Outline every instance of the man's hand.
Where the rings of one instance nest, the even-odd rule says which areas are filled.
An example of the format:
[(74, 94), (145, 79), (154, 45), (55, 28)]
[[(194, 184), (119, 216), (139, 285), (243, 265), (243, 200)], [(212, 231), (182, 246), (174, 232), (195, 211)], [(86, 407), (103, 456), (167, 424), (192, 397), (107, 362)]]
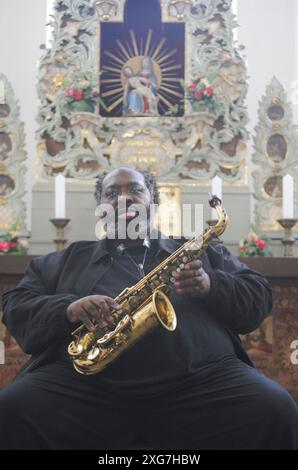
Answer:
[(89, 331), (94, 331), (95, 327), (93, 323), (94, 320), (100, 327), (113, 326), (114, 322), (111, 313), (112, 309), (118, 310), (121, 308), (118, 303), (109, 297), (101, 295), (90, 295), (92, 296), (87, 296), (72, 303), (68, 306), (66, 313), (68, 319), (71, 323), (82, 322)]
[(174, 285), (176, 290), (178, 294), (186, 294), (198, 297), (204, 297), (209, 293), (211, 285), (210, 278), (208, 274), (204, 271), (202, 262), (199, 260), (195, 260), (185, 265), (185, 267), (179, 272), (174, 272), (173, 276), (175, 279)]

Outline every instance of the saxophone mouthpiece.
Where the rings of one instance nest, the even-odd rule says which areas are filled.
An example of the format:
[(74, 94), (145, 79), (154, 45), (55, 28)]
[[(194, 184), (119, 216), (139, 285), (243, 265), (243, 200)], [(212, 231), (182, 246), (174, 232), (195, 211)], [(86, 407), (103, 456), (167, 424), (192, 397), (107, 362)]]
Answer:
[(219, 205), (221, 205), (222, 201), (221, 200), (218, 196), (214, 195), (209, 195), (211, 196), (209, 200), (209, 205), (213, 208), (214, 208)]

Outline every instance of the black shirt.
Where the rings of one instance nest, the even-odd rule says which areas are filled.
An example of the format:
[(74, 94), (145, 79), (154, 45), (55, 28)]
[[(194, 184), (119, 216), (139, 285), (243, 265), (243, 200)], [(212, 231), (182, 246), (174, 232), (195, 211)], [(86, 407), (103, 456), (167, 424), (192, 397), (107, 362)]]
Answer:
[[(200, 299), (178, 294), (173, 291), (170, 299), (174, 307), (177, 318), (177, 327), (174, 332), (170, 332), (161, 326), (158, 326), (144, 337), (129, 350), (123, 353), (119, 358), (100, 373), (101, 380), (122, 388), (156, 387), (163, 386), (169, 382), (178, 381), (195, 373), (201, 368), (222, 358), (235, 355), (232, 342), (223, 325), (208, 312), (206, 307)], [(95, 288), (93, 293), (115, 297), (125, 288), (135, 284), (141, 279), (140, 274), (135, 264), (143, 263), (145, 247), (131, 248), (121, 254), (109, 243), (108, 250), (112, 260), (112, 264)], [(145, 275), (161, 262), (168, 255), (162, 252), (158, 252), (158, 246), (156, 240), (148, 251), (144, 265)], [(210, 271), (210, 264), (206, 265), (208, 258), (206, 258), (204, 268)]]
[[(202, 299), (174, 294), (170, 297), (177, 315), (178, 324), (174, 333), (158, 327), (99, 374), (82, 378), (82, 380), (93, 380), (100, 385), (116, 386), (117, 390), (136, 390), (136, 393), (147, 392), (152, 384), (154, 390), (181, 382), (186, 378), (205, 370), (224, 358), (234, 356), (251, 365), (250, 361), (242, 347), (237, 335), (249, 333), (258, 327), (272, 307), (272, 296), (269, 284), (260, 274), (250, 269), (231, 255), (223, 245), (209, 245), (202, 257), (203, 264), (211, 279), (210, 293)], [(67, 347), (72, 339), (71, 333), (75, 326), (67, 321), (66, 308), (76, 300), (96, 293), (114, 297), (124, 289), (139, 281), (139, 273), (133, 264), (116, 253), (108, 250), (104, 240), (95, 242), (83, 241), (74, 243), (62, 251), (33, 259), (17, 287), (3, 294), (3, 321), (24, 351), (32, 356), (19, 375), (24, 375), (46, 363), (59, 360), (70, 371), (77, 375), (67, 354)], [(181, 245), (182, 241), (160, 239), (154, 244), (145, 264), (146, 273)], [(131, 254), (137, 257), (142, 258), (142, 253)], [(57, 358), (58, 350), (62, 351)]]

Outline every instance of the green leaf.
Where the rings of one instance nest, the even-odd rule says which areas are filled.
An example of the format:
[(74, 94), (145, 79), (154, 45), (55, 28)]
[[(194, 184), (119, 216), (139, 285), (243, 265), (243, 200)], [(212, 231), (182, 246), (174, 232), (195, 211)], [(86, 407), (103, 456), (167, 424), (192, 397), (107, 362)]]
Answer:
[(90, 101), (85, 100), (82, 100), (78, 101), (73, 101), (70, 103), (71, 109), (78, 111), (85, 112), (94, 112), (94, 104)]

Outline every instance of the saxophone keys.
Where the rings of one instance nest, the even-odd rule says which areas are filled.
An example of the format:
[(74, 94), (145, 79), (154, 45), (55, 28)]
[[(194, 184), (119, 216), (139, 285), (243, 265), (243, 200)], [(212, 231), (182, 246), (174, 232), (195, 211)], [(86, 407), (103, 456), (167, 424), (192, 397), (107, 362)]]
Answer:
[(87, 357), (87, 359), (92, 361), (97, 358), (99, 357), (100, 353), (100, 349), (98, 347), (94, 347), (89, 353)]
[(115, 342), (115, 346), (119, 346), (118, 347), (128, 342), (127, 339), (128, 339), (126, 334), (122, 333), (120, 333), (116, 335)]
[(185, 266), (182, 262), (179, 266), (179, 267), (176, 268), (176, 272), (181, 272), (184, 268)]
[(160, 276), (160, 280), (163, 282), (167, 282), (168, 281), (168, 277), (167, 273), (162, 273)]
[(75, 357), (76, 356), (80, 356), (83, 351), (83, 347), (81, 343), (77, 343), (73, 341), (72, 341), (69, 346), (68, 348), (68, 352), (71, 356)]
[(182, 259), (183, 263), (187, 263), (188, 259), (187, 256), (184, 256)]

